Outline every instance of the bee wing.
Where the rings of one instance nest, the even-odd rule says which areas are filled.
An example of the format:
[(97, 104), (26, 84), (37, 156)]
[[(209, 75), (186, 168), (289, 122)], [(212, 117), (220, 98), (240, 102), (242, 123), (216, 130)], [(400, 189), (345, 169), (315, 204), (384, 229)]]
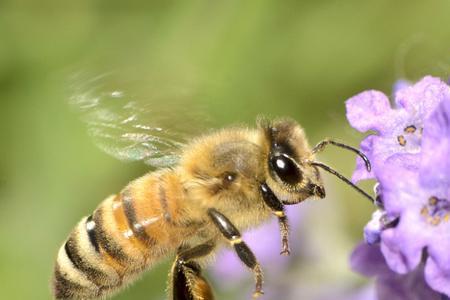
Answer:
[(105, 152), (123, 161), (142, 161), (148, 165), (159, 168), (173, 165), (178, 161), (181, 148), (188, 142), (188, 138), (197, 133), (206, 126), (206, 117), (194, 108), (195, 104), (191, 101), (195, 95), (192, 90), (186, 89), (179, 86), (175, 87), (158, 85), (153, 87), (136, 81), (132, 84), (126, 83), (127, 89), (118, 89), (119, 85), (126, 86), (117, 82), (112, 73), (87, 79), (85, 75), (77, 74), (72, 81), (70, 95), (70, 103), (80, 114), (82, 120), (86, 123), (89, 135), (93, 137), (96, 145)]

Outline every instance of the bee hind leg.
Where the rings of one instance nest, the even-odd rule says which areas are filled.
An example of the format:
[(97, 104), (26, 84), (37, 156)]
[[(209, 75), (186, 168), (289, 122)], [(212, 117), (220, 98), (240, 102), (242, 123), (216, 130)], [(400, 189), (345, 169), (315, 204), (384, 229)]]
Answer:
[(214, 300), (213, 292), (209, 284), (202, 275), (200, 265), (193, 260), (203, 257), (209, 254), (213, 250), (215, 245), (212, 243), (205, 243), (189, 249), (179, 251), (171, 270), (171, 277), (172, 299), (175, 300)]

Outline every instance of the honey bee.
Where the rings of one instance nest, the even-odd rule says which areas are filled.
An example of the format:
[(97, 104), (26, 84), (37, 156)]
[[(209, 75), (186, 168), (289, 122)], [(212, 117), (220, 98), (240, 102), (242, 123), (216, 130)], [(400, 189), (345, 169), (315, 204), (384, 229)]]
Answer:
[[(122, 142), (131, 141), (131, 145), (103, 149), (120, 158), (145, 160), (148, 164), (161, 168), (132, 181), (120, 193), (107, 197), (89, 216), (82, 218), (70, 234), (58, 252), (52, 281), (53, 293), (56, 299), (85, 299), (104, 298), (115, 293), (166, 257), (176, 256), (169, 275), (169, 298), (176, 300), (214, 300), (213, 291), (202, 273), (202, 269), (217, 249), (224, 244), (230, 245), (241, 260), (253, 273), (255, 281), (254, 298), (263, 294), (263, 271), (254, 254), (241, 237), (241, 232), (258, 225), (273, 215), (279, 220), (281, 239), (281, 254), (289, 255), (288, 220), (284, 210), (285, 205), (297, 204), (311, 197), (325, 198), (325, 191), (319, 168), (336, 175), (372, 201), (372, 197), (325, 164), (316, 161), (315, 154), (330, 144), (350, 150), (359, 155), (370, 170), (370, 164), (366, 156), (357, 149), (328, 139), (311, 148), (300, 125), (292, 119), (258, 119), (256, 128), (232, 127), (199, 136), (185, 145), (164, 140), (162, 136), (156, 136), (163, 130), (137, 124), (138, 114), (126, 117), (116, 114), (103, 119), (96, 113), (90, 115), (88, 122), (96, 135), (110, 140), (114, 135), (105, 132), (118, 132)], [(129, 126), (130, 122), (135, 130), (140, 130), (140, 134), (122, 133), (123, 125)], [(175, 146), (180, 146), (179, 158), (174, 150)], [(94, 111), (88, 104), (86, 110)]]

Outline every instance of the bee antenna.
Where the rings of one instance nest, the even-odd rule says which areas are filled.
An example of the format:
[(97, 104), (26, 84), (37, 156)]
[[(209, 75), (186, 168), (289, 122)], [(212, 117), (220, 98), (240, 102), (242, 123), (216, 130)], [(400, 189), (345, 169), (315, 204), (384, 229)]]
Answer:
[(314, 154), (323, 150), (324, 150), (325, 146), (330, 145), (330, 144), (344, 149), (349, 150), (355, 153), (364, 161), (367, 171), (370, 172), (371, 170), (371, 165), (369, 160), (366, 155), (357, 149), (353, 147), (330, 139), (324, 139), (324, 140), (320, 142), (312, 149), (312, 153)]
[(347, 184), (353, 188), (368, 199), (373, 203), (376, 203), (375, 199), (363, 190), (353, 183), (348, 179), (327, 165), (323, 163), (315, 161), (311, 161), (310, 164), (317, 167), (321, 168), (326, 171), (334, 175)]

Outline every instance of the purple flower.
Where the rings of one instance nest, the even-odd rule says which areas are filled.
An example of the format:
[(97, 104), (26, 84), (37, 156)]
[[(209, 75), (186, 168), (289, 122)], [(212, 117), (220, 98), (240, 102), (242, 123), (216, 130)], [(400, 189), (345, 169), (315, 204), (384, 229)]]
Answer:
[(372, 219), (367, 224), (364, 229), (364, 240), (370, 245), (378, 243), (381, 241), (381, 233), (386, 229), (393, 227), (397, 225), (398, 219), (396, 216), (389, 215), (384, 209), (377, 209), (372, 215)]
[[(378, 134), (367, 137), (361, 145), (372, 161), (374, 171), (370, 175), (358, 165), (353, 178), (355, 181), (366, 178), (376, 178), (380, 185), (378, 196), (381, 200), (382, 206), (381, 210), (373, 215), (373, 220), (365, 227), (365, 238), (368, 243), (380, 242), (380, 247), (384, 262), (391, 270), (407, 277), (386, 277), (384, 271), (375, 276), (392, 279), (391, 285), (401, 289), (404, 280), (423, 278), (430, 288), (450, 297), (450, 137), (450, 87), (438, 79), (430, 77), (426, 77), (413, 86), (400, 89), (396, 94), (397, 109), (390, 109), (384, 96), (378, 92), (363, 93), (347, 101), (348, 116), (352, 125), (359, 130), (375, 130)], [(377, 106), (371, 112), (372, 119), (365, 117), (364, 108)], [(397, 140), (397, 145), (391, 141)]]
[(388, 163), (414, 169), (418, 167), (418, 163), (423, 129), (423, 122), (443, 99), (450, 98), (450, 91), (448, 86), (438, 78), (427, 76), (417, 83), (411, 86), (405, 84), (399, 86), (395, 94), (395, 107), (391, 108), (388, 97), (381, 92), (372, 90), (363, 92), (347, 100), (346, 104), (348, 120), (353, 127), (361, 132), (374, 131), (375, 133), (368, 136), (361, 142), (360, 148), (371, 160), (373, 167), (373, 171), (369, 173), (361, 159), (357, 159), (357, 166), (352, 178), (354, 182), (365, 179), (374, 178), (374, 173), (380, 164)]
[(449, 186), (444, 184), (437, 187), (421, 184), (419, 178), (419, 174), (410, 170), (393, 167), (384, 167), (385, 172), (377, 176), (383, 188), (383, 201), (386, 212), (397, 215), (399, 219), (397, 226), (383, 230), (381, 234), (381, 249), (387, 263), (392, 270), (402, 274), (412, 271), (423, 261), (425, 265), (425, 278), (430, 286), (440, 292), (450, 295), (450, 222), (448, 222), (450, 218)]
[[(423, 148), (420, 163), (421, 167), (419, 172), (398, 168), (394, 166), (385, 166), (383, 170), (378, 172), (377, 177), (382, 186), (384, 207), (386, 211), (399, 216), (399, 222), (397, 226), (383, 231), (381, 235), (382, 242), (381, 247), (387, 263), (395, 272), (404, 273), (414, 270), (421, 261), (425, 261), (425, 278), (430, 286), (440, 292), (450, 295), (450, 180), (450, 173), (448, 167), (450, 163), (450, 137), (449, 133), (450, 127), (450, 98), (441, 103), (438, 108), (425, 123), (426, 133), (424, 133), (423, 143), (428, 146)], [(422, 258), (425, 252), (426, 257)]]
[(450, 97), (447, 97), (446, 101), (443, 101), (440, 106), (430, 117), (424, 130), (423, 134), (422, 151), (423, 153), (421, 161), (421, 172), (424, 176), (421, 176), (421, 181), (430, 185), (445, 183), (450, 184), (450, 161), (449, 157), (450, 151), (450, 101)]
[(375, 286), (377, 298), (381, 300), (419, 300), (423, 299), (432, 300), (442, 300), (441, 295), (430, 288), (424, 279), (424, 270), (423, 265), (419, 265), (416, 269), (406, 274), (399, 274), (392, 271), (387, 265), (378, 245), (369, 245), (362, 243), (356, 247), (351, 256), (350, 263), (353, 270), (367, 277), (376, 277), (376, 281)]

